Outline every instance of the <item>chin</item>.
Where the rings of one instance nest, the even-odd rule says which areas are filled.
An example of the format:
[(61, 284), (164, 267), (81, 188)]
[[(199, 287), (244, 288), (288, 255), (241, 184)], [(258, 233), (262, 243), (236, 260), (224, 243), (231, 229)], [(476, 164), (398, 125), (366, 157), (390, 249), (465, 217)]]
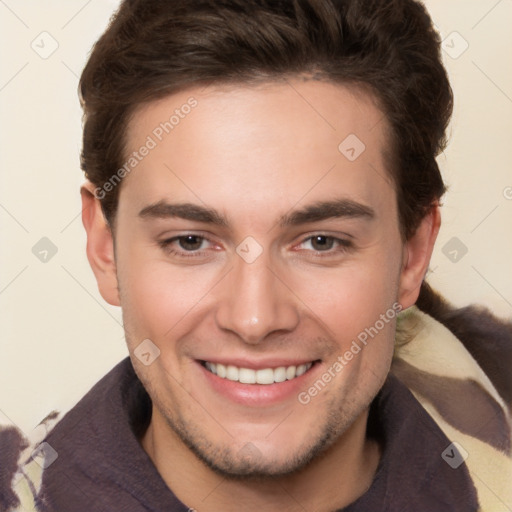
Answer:
[(274, 456), (265, 456), (251, 443), (247, 443), (238, 453), (231, 453), (212, 457), (211, 454), (206, 454), (195, 451), (196, 455), (203, 463), (220, 476), (232, 480), (262, 480), (290, 475), (298, 472), (309, 464), (316, 454), (310, 452), (298, 454), (283, 454), (278, 458)]
[(290, 438), (285, 441), (277, 437), (272, 443), (267, 439), (245, 442), (234, 439), (231, 443), (219, 443), (207, 438), (206, 433), (195, 426), (184, 424), (178, 425), (168, 419), (168, 423), (185, 446), (201, 461), (209, 468), (223, 478), (238, 480), (259, 480), (289, 475), (297, 473), (307, 466), (336, 442), (346, 429), (335, 423), (331, 417), (331, 422), (327, 422), (318, 432), (313, 432), (309, 429), (303, 436)]

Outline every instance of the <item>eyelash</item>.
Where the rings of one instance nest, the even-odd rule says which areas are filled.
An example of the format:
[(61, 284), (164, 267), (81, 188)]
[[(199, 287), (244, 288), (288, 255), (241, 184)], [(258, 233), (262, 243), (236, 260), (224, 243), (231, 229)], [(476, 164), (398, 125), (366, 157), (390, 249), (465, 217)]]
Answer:
[[(185, 250), (176, 250), (172, 248), (172, 244), (188, 237), (194, 237), (203, 241), (211, 242), (209, 239), (203, 236), (192, 233), (189, 233), (177, 236), (159, 241), (158, 244), (169, 256), (177, 256), (183, 258), (205, 257), (204, 250), (187, 251)], [(334, 242), (338, 246), (337, 249), (331, 249), (324, 251), (312, 251), (315, 256), (313, 257), (326, 257), (338, 253), (345, 253), (353, 249), (354, 245), (351, 241), (320, 233), (318, 233), (307, 237), (298, 244), (299, 246), (307, 242), (312, 240), (316, 237), (323, 237)]]

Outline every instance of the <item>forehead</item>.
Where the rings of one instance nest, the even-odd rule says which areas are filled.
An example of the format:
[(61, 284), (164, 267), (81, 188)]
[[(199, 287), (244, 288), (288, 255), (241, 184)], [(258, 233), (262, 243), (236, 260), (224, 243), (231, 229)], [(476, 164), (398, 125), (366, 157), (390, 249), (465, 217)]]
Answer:
[(131, 119), (127, 132), (127, 157), (145, 146), (151, 147), (126, 177), (121, 193), (134, 208), (142, 208), (150, 201), (178, 198), (212, 204), (224, 201), (225, 209), (229, 206), (247, 209), (249, 204), (265, 210), (273, 204), (290, 205), (306, 197), (347, 194), (356, 199), (379, 203), (384, 193), (394, 196), (384, 157), (388, 143), (388, 124), (370, 93), (361, 89), (316, 81), (294, 80), (250, 86), (238, 85), (192, 88), (148, 104), (138, 110)]

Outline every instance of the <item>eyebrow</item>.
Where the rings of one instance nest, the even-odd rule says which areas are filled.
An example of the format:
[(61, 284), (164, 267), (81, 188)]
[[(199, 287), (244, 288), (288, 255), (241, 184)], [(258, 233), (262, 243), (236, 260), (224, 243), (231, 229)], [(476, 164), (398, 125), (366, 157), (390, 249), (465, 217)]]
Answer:
[[(281, 216), (278, 223), (281, 227), (294, 226), (335, 218), (360, 218), (372, 221), (376, 216), (375, 212), (371, 207), (349, 199), (337, 199), (333, 200), (316, 202), (301, 209), (290, 212)], [(214, 209), (191, 203), (168, 203), (164, 201), (160, 201), (142, 209), (139, 213), (140, 218), (158, 218), (162, 219), (174, 217), (197, 222), (210, 224), (223, 227), (229, 227), (229, 222), (225, 217)]]
[(335, 200), (317, 202), (307, 206), (302, 209), (293, 211), (282, 216), (279, 222), (280, 227), (293, 226), (335, 218), (361, 218), (371, 220), (376, 217), (375, 211), (371, 207), (355, 201), (347, 199), (339, 199)]
[(227, 220), (220, 214), (216, 210), (191, 203), (182, 203), (172, 204), (164, 201), (160, 201), (142, 209), (139, 213), (139, 217), (144, 218), (158, 218), (162, 219), (175, 217), (197, 222), (206, 223), (225, 227), (229, 226)]

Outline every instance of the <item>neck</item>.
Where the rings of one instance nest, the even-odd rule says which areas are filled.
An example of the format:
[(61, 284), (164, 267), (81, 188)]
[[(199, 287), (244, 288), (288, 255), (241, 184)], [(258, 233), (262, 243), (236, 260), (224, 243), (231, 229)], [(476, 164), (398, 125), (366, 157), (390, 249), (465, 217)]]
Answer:
[(140, 442), (150, 457), (167, 485), (181, 501), (199, 512), (214, 512), (221, 510), (228, 512), (243, 510), (249, 512), (301, 512), (308, 510), (327, 512), (345, 507), (369, 490), (380, 459), (380, 447), (375, 441), (365, 438), (368, 410), (363, 412), (349, 428), (321, 455), (304, 468), (293, 474), (265, 479), (229, 479), (214, 472), (203, 464), (183, 443), (169, 427), (154, 408), (151, 424)]

